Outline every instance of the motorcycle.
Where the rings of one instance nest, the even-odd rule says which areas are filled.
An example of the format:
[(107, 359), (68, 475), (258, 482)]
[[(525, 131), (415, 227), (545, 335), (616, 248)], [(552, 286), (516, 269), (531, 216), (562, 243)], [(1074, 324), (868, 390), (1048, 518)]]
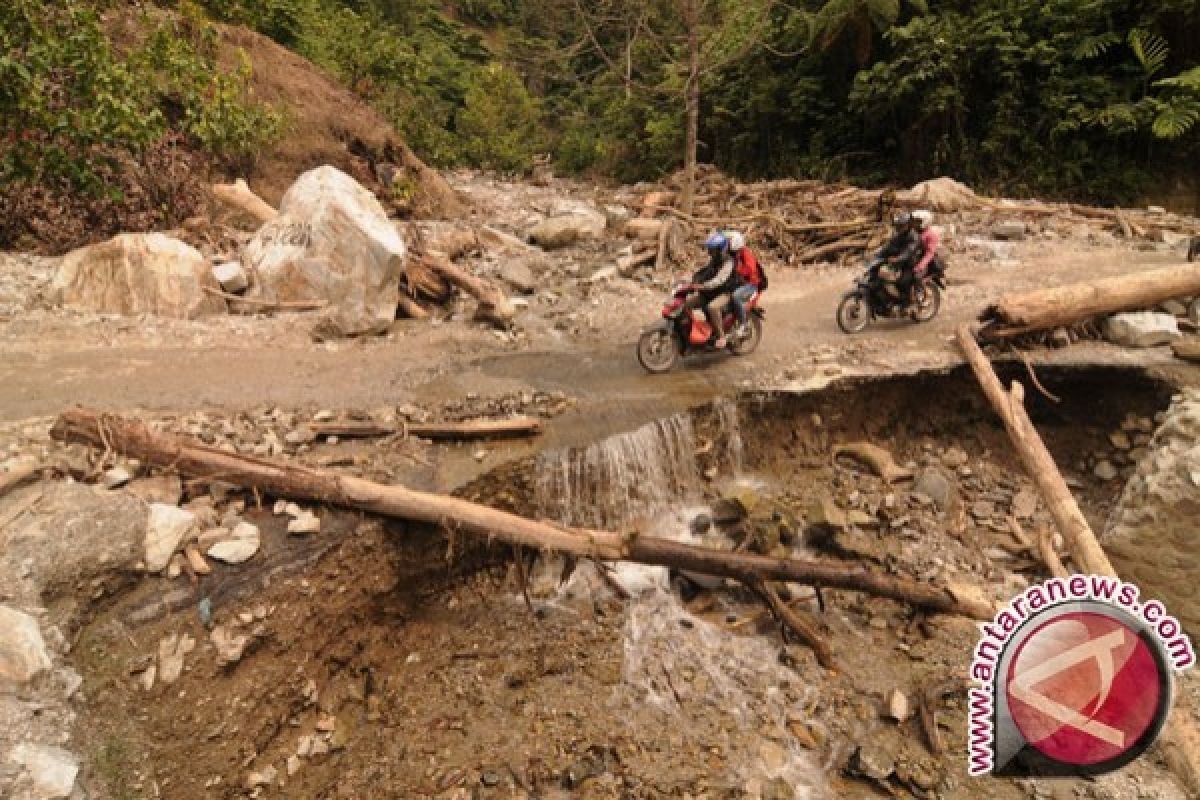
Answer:
[[(942, 293), (945, 289), (944, 266), (940, 259), (935, 259), (930, 265), (924, 276), (914, 281), (912, 301), (900, 299), (894, 280), (879, 275), (884, 263), (879, 259), (874, 259), (867, 263), (866, 270), (855, 280), (855, 287), (842, 297), (836, 313), (838, 326), (844, 333), (851, 334), (862, 332), (873, 321), (880, 318), (896, 318), (907, 316), (915, 323), (923, 323), (934, 319), (940, 310)], [(890, 287), (896, 294), (889, 292)]]
[[(691, 283), (679, 283), (674, 286), (661, 311), (663, 320), (642, 333), (637, 343), (637, 358), (643, 368), (654, 374), (668, 372), (680, 358), (696, 352), (717, 352), (709, 343), (713, 330), (702, 310), (697, 309), (687, 312), (684, 307), (688, 298), (695, 290)], [(737, 356), (745, 356), (753, 352), (761, 342), (765, 312), (757, 305), (761, 294), (756, 294), (747, 305), (747, 327), (741, 335), (730, 331), (736, 327), (736, 318), (730, 305), (723, 312), (722, 323), (728, 339), (726, 350)]]

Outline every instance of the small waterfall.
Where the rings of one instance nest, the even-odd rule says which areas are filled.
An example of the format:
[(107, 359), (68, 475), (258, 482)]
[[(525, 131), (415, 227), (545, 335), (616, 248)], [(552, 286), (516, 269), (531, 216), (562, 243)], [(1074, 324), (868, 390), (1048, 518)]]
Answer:
[(696, 442), (691, 417), (684, 412), (646, 425), (633, 431), (613, 436), (585, 448), (545, 453), (538, 460), (538, 492), (542, 513), (567, 524), (595, 527), (612, 527), (638, 515), (655, 511), (698, 491), (700, 484), (695, 452)]
[(731, 473), (736, 475), (741, 472), (743, 466), (744, 448), (740, 430), (738, 406), (735, 400), (727, 398), (718, 401), (715, 407), (718, 426), (718, 436), (724, 443), (724, 462)]

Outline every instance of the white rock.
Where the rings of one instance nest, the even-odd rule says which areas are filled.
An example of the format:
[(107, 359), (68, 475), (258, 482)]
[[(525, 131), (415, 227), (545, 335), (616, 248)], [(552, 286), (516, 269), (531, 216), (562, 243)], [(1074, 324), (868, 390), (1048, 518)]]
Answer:
[(1023, 240), (1026, 236), (1027, 231), (1026, 224), (1022, 221), (1006, 221), (998, 224), (992, 229), (992, 235), (997, 239), (1008, 241), (1018, 241)]
[(185, 657), (195, 649), (195, 641), (189, 634), (171, 634), (161, 639), (158, 648), (158, 677), (161, 682), (168, 685), (174, 683), (181, 675), (183, 670)]
[(249, 283), (248, 274), (240, 262), (234, 261), (213, 266), (213, 275), (224, 291), (231, 293), (241, 292), (248, 288)]
[(348, 335), (385, 332), (395, 320), (398, 282), (403, 272), (407, 252), (402, 237), (374, 195), (347, 174), (326, 165), (301, 175), (281, 200), (279, 217), (263, 226), (244, 249), (243, 260), (259, 281), (249, 290), (252, 298), (274, 302), (309, 302), (330, 304), (322, 330), (333, 334)]
[(250, 773), (245, 784), (248, 789), (255, 789), (262, 786), (268, 786), (274, 784), (278, 777), (278, 770), (273, 766), (269, 766), (260, 771)]
[(131, 472), (122, 466), (116, 466), (106, 471), (103, 476), (103, 484), (105, 488), (110, 489), (118, 488), (128, 483), (132, 478)]
[(241, 522), (233, 528), (230, 539), (215, 544), (206, 552), (210, 557), (228, 564), (240, 564), (248, 560), (258, 552), (261, 542), (259, 529), (253, 524), (246, 522)]
[(290, 521), (287, 528), (288, 534), (299, 535), (303, 535), (319, 533), (321, 529), (321, 521), (319, 517), (311, 512), (305, 511)]
[(154, 503), (150, 505), (145, 538), (145, 561), (147, 570), (151, 572), (160, 572), (167, 567), (172, 557), (184, 539), (196, 526), (196, 518), (193, 513), (170, 505)]
[(888, 716), (892, 719), (898, 722), (903, 722), (908, 719), (911, 713), (910, 705), (908, 697), (899, 689), (893, 689), (888, 700)]
[(78, 249), (65, 256), (51, 284), (50, 297), (56, 303), (81, 310), (128, 315), (153, 314), (159, 316), (186, 319), (226, 311), (225, 301), (205, 291), (205, 287), (216, 289), (218, 285), (203, 255), (185, 243), (158, 233), (122, 234), (106, 242)]
[(22, 612), (6, 606), (0, 606), (0, 680), (22, 683), (29, 681), (40, 672), (52, 666), (50, 655), (46, 648), (38, 623), (34, 618)]
[(243, 634), (233, 634), (225, 626), (217, 626), (210, 634), (210, 640), (216, 649), (218, 665), (223, 667), (237, 662), (242, 658), (245, 648), (249, 642), (249, 637)]
[(1182, 336), (1175, 318), (1168, 314), (1152, 312), (1119, 313), (1108, 319), (1105, 326), (1106, 339), (1116, 344), (1128, 347), (1150, 347), (1165, 344)]
[(52, 800), (69, 797), (74, 789), (79, 767), (79, 763), (73, 754), (59, 747), (27, 743), (20, 743), (9, 752), (9, 761), (24, 768), (32, 782), (34, 791), (32, 797), (38, 800)]
[(582, 240), (597, 239), (603, 236), (607, 227), (607, 221), (603, 214), (593, 211), (579, 210), (545, 219), (530, 230), (527, 236), (531, 241), (545, 249), (555, 249), (569, 246)]

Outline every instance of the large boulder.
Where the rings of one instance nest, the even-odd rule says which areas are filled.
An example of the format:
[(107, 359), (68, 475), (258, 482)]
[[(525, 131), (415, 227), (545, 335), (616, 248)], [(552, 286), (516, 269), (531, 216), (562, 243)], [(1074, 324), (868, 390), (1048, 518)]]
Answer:
[(255, 278), (250, 297), (268, 302), (291, 302), (328, 304), (329, 310), (321, 329), (346, 336), (387, 331), (395, 318), (399, 281), (403, 273), (406, 251), (403, 239), (375, 196), (351, 177), (332, 167), (325, 166), (301, 175), (282, 199), (278, 218), (264, 225), (245, 248), (242, 261)]
[(1182, 336), (1175, 317), (1168, 314), (1152, 312), (1118, 313), (1107, 320), (1105, 328), (1106, 338), (1113, 343), (1127, 347), (1151, 347), (1166, 344)]
[(200, 252), (183, 242), (159, 233), (121, 234), (108, 241), (75, 250), (65, 256), (51, 284), (51, 298), (59, 304), (82, 310), (130, 315), (148, 314), (181, 319), (188, 319), (227, 310), (224, 300), (206, 291), (220, 288), (212, 274), (209, 263)]
[(529, 240), (544, 249), (550, 250), (570, 246), (584, 240), (597, 239), (603, 236), (607, 229), (607, 219), (603, 214), (595, 210), (579, 207), (551, 216), (534, 226), (528, 233)]
[(942, 213), (949, 213), (973, 209), (980, 207), (980, 200), (971, 188), (949, 177), (941, 177), (919, 183), (908, 190), (897, 193), (897, 200), (906, 205), (918, 206)]
[(1104, 546), (1121, 576), (1138, 584), (1143, 596), (1161, 599), (1170, 613), (1178, 618), (1192, 637), (1200, 636), (1200, 592), (1196, 588), (1197, 547), (1200, 543), (1200, 533), (1195, 522), (1200, 518), (1200, 390), (1191, 389), (1176, 397), (1110, 515), (1103, 538)]

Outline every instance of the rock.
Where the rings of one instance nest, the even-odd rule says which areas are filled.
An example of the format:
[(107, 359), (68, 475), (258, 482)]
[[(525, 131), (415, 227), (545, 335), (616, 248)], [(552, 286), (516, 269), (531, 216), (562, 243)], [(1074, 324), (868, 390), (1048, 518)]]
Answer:
[(1094, 466), (1093, 473), (1097, 479), (1107, 482), (1115, 479), (1119, 473), (1115, 466), (1107, 460), (1101, 460)]
[(1150, 312), (1117, 313), (1105, 322), (1105, 336), (1110, 342), (1127, 347), (1150, 347), (1166, 344), (1182, 336), (1175, 317), (1165, 314)]
[(1123, 431), (1114, 431), (1109, 434), (1108, 438), (1113, 447), (1121, 451), (1128, 451), (1133, 447), (1128, 434)]
[(752, 515), (761, 503), (761, 494), (754, 487), (744, 484), (738, 484), (725, 491), (721, 500), (727, 503), (743, 517)]
[(906, 694), (899, 689), (893, 689), (888, 698), (887, 709), (887, 716), (896, 722), (901, 723), (907, 720), (911, 714), (911, 710), (909, 700)]
[(319, 533), (321, 529), (321, 521), (319, 517), (311, 512), (306, 511), (301, 514), (290, 521), (287, 527), (287, 533), (294, 535), (305, 535)]
[[(307, 426), (301, 426), (285, 434), (284, 440), (288, 445), (297, 446), (313, 443), (318, 438), (316, 433), (312, 429)], [(277, 506), (282, 501), (277, 501)], [(282, 512), (276, 511), (277, 514)]]
[(606, 221), (607, 228), (612, 231), (617, 233), (621, 232), (626, 224), (631, 221), (634, 212), (629, 208), (623, 205), (610, 204), (604, 206), (603, 210)]
[(957, 501), (958, 491), (956, 481), (942, 470), (934, 468), (930, 468), (919, 473), (912, 489), (913, 493), (929, 498), (936, 505), (939, 510), (945, 510), (949, 508)]
[(8, 760), (22, 768), (32, 783), (33, 793), (30, 797), (36, 800), (53, 800), (70, 797), (74, 790), (80, 764), (73, 754), (59, 747), (22, 742), (12, 749), (8, 756)]
[(351, 177), (328, 165), (301, 175), (283, 197), (278, 218), (264, 225), (244, 248), (243, 261), (257, 279), (248, 296), (267, 302), (299, 302), (328, 304), (329, 310), (319, 326), (323, 336), (377, 333), (387, 331), (395, 319), (399, 281), (404, 269), (406, 249), (400, 234), (374, 195)]
[(528, 233), (529, 240), (547, 250), (562, 248), (572, 245), (582, 240), (597, 239), (604, 235), (608, 224), (605, 217), (597, 212), (576, 211), (571, 213), (550, 217), (535, 225)]
[(844, 513), (830, 497), (824, 495), (810, 504), (806, 516), (806, 522), (809, 527), (837, 530), (845, 529), (848, 524)]
[(198, 548), (194, 546), (187, 546), (184, 551), (185, 558), (192, 572), (198, 575), (206, 575), (211, 574), (211, 568), (206, 561)]
[(689, 529), (693, 535), (701, 535), (707, 533), (712, 527), (713, 521), (710, 515), (706, 514), (697, 514), (689, 523)]
[(226, 293), (238, 293), (247, 289), (249, 285), (249, 279), (246, 271), (240, 262), (234, 261), (213, 266), (213, 276)]
[(971, 188), (960, 182), (948, 177), (940, 177), (919, 183), (908, 190), (897, 193), (897, 200), (905, 205), (923, 207), (937, 212), (950, 213), (978, 208), (980, 204), (978, 197)]
[(858, 775), (880, 782), (885, 782), (895, 770), (895, 755), (880, 740), (880, 736), (866, 743), (860, 744), (851, 757), (848, 766), (848, 770), (851, 774)]
[(250, 641), (250, 637), (244, 634), (234, 634), (225, 626), (216, 626), (210, 633), (210, 640), (216, 650), (218, 667), (224, 667), (236, 663), (242, 658), (246, 647)]
[(1004, 241), (1020, 241), (1025, 239), (1027, 234), (1027, 228), (1025, 222), (1018, 220), (1000, 222), (992, 228), (992, 236), (996, 239)]
[(502, 265), (499, 274), (500, 278), (512, 288), (525, 294), (533, 294), (537, 288), (537, 281), (532, 271), (526, 263), (518, 260), (506, 259)]
[(0, 606), (0, 680), (18, 683), (28, 682), (38, 674), (52, 666), (52, 661), (43, 639), (38, 622), (33, 617), (7, 606)]
[(213, 544), (206, 553), (211, 557), (228, 564), (241, 564), (253, 557), (259, 550), (261, 541), (258, 527), (248, 522), (241, 522), (232, 529), (229, 539)]
[(303, 762), (299, 756), (295, 755), (290, 755), (286, 762), (286, 772), (288, 777), (292, 777), (298, 773), (303, 766)]
[(941, 460), (944, 465), (953, 469), (956, 469), (967, 464), (969, 460), (968, 454), (960, 448), (952, 446), (943, 453)]
[(1200, 363), (1200, 338), (1191, 337), (1191, 338), (1180, 340), (1172, 343), (1172, 349), (1175, 357), (1185, 361), (1196, 363)]
[(125, 490), (149, 504), (159, 503), (171, 506), (177, 506), (181, 500), (183, 492), (181, 478), (177, 475), (157, 475), (135, 480), (128, 484)]
[(116, 466), (106, 471), (103, 475), (102, 485), (107, 489), (115, 489), (125, 485), (131, 481), (133, 477), (129, 470), (122, 466)]
[(1188, 306), (1179, 300), (1175, 299), (1170, 299), (1161, 304), (1160, 308), (1162, 312), (1173, 316), (1180, 317), (1185, 316), (1188, 312)]
[(50, 286), (49, 293), (52, 302), (69, 307), (89, 311), (133, 316), (147, 314), (180, 319), (188, 319), (226, 311), (225, 301), (204, 290), (219, 288), (203, 255), (187, 244), (159, 233), (120, 234), (109, 241), (75, 250), (65, 256)]
[(1038, 495), (1029, 489), (1022, 489), (1014, 495), (1011, 508), (1013, 515), (1019, 519), (1031, 519), (1036, 511), (1038, 503)]
[(195, 649), (195, 640), (186, 633), (181, 635), (177, 634), (170, 634), (161, 640), (158, 647), (158, 677), (161, 682), (168, 685), (174, 683), (181, 675), (183, 670), (185, 657)]
[(1165, 215), (1167, 212), (1165, 207), (1155, 205), (1147, 206), (1147, 213), (1154, 215)]
[(278, 770), (273, 766), (269, 766), (262, 770), (253, 772), (247, 776), (246, 783), (246, 788), (252, 790), (264, 786), (274, 785), (278, 778)]
[(146, 569), (151, 572), (160, 572), (167, 567), (172, 557), (184, 539), (195, 528), (196, 518), (194, 514), (177, 507), (158, 503), (150, 504), (146, 527), (144, 542)]

